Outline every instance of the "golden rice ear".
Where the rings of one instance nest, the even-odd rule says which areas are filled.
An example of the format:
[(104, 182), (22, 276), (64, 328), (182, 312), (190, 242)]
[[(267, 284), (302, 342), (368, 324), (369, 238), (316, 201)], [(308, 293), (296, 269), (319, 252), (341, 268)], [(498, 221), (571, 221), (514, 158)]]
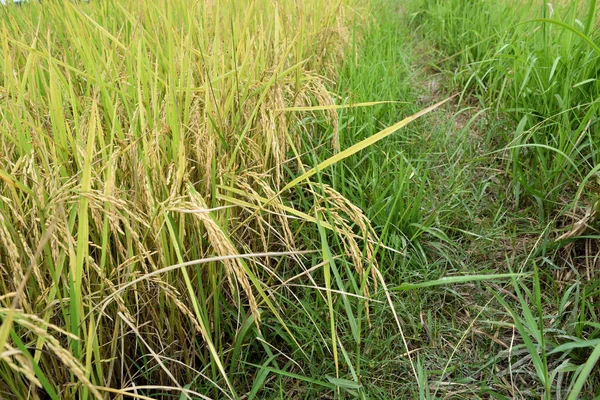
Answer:
[(15, 349), (6, 343), (5, 348), (0, 354), (0, 360), (16, 373), (24, 376), (31, 384), (37, 388), (42, 388), (42, 386), (35, 374), (31, 360), (25, 357), (20, 350)]
[(296, 250), (295, 235), (291, 231), (289, 221), (285, 214), (278, 211), (283, 204), (283, 200), (280, 198), (275, 196), (276, 194), (275, 190), (270, 187), (266, 181), (260, 179), (255, 182), (263, 189), (266, 196), (270, 198), (274, 197), (273, 204), (274, 215), (279, 223), (278, 226), (281, 231), (277, 233), (282, 236), (281, 244), (289, 251)]
[[(240, 292), (236, 288), (239, 283), (248, 300), (251, 312), (255, 317), (257, 321), (260, 321), (260, 315), (255, 297), (241, 259), (230, 259), (224, 261), (225, 269), (232, 293)], [(202, 221), (206, 230), (209, 242), (214, 252), (220, 256), (230, 256), (239, 254), (233, 245), (229, 237), (212, 217), (209, 213), (202, 212), (193, 214)], [(197, 191), (190, 191), (190, 202), (195, 209), (208, 209), (206, 204)]]
[[(377, 270), (378, 265), (375, 256), (375, 245), (379, 242), (379, 238), (372, 226), (370, 221), (361, 210), (341, 194), (326, 184), (319, 185), (323, 189), (324, 195), (313, 191), (313, 195), (318, 199), (318, 203), (321, 210), (326, 210), (325, 204), (329, 204), (329, 213), (333, 221), (330, 221), (336, 228), (340, 235), (341, 240), (345, 247), (346, 254), (350, 256), (357, 271), (362, 279), (366, 267), (370, 267), (372, 282), (375, 292), (377, 289), (378, 282), (377, 277)], [(359, 232), (356, 232), (351, 228), (350, 223), (354, 223)], [(364, 296), (368, 295), (369, 285), (365, 285), (365, 289)], [(363, 241), (364, 253), (361, 249), (358, 240)], [(323, 215), (328, 215), (325, 211)]]
[(0, 243), (4, 248), (8, 255), (14, 262), (12, 263), (13, 269), (11, 274), (15, 280), (14, 287), (18, 287), (18, 285), (24, 278), (24, 273), (21, 267), (21, 262), (20, 264), (21, 257), (17, 247), (13, 239), (11, 234), (8, 230), (8, 225), (2, 213), (0, 213)]
[[(95, 385), (93, 385), (87, 377), (88, 373), (83, 365), (70, 352), (61, 345), (60, 341), (47, 331), (48, 328), (56, 328), (59, 333), (66, 335), (71, 339), (80, 340), (80, 339), (51, 324), (46, 323), (35, 316), (19, 313), (14, 314), (15, 323), (28, 329), (30, 332), (44, 340), (44, 344), (63, 365), (71, 373), (88, 389), (95, 399), (100, 400), (104, 400)], [(28, 377), (31, 377), (32, 369), (25, 367), (24, 371)], [(34, 382), (30, 379), (31, 382), (35, 384), (40, 383), (36, 378)], [(3, 308), (2, 314), (9, 311)], [(0, 355), (2, 360), (4, 352)], [(22, 368), (22, 366), (17, 366), (17, 368)]]

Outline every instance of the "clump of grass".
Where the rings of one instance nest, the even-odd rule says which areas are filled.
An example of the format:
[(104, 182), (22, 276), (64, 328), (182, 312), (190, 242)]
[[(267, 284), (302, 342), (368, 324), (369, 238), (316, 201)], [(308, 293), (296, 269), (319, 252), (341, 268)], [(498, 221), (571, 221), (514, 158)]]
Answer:
[[(593, 371), (598, 359), (596, 348), (597, 330), (590, 327), (597, 325), (597, 316), (590, 305), (590, 296), (597, 288), (597, 263), (589, 260), (597, 245), (597, 222), (594, 218), (597, 208), (598, 135), (597, 116), (598, 88), (597, 84), (598, 56), (597, 3), (593, 1), (539, 3), (524, 1), (516, 8), (514, 2), (456, 1), (418, 1), (411, 4), (411, 21), (425, 39), (436, 46), (438, 59), (433, 66), (462, 90), (463, 104), (480, 107), (487, 124), (482, 140), (479, 160), (499, 156), (495, 170), (510, 177), (505, 193), (492, 193), (479, 201), (487, 203), (488, 212), (502, 200), (503, 208), (498, 209), (491, 229), (506, 228), (506, 239), (511, 241), (510, 252), (521, 255), (504, 260), (510, 268), (528, 272), (528, 278), (516, 278), (495, 295), (498, 303), (486, 303), (487, 321), (498, 327), (495, 338), (506, 348), (495, 354), (483, 368), (493, 368), (497, 375), (487, 381), (482, 392), (500, 398), (507, 395), (552, 398), (594, 397), (597, 393), (598, 374)], [(490, 234), (492, 230), (477, 228), (467, 221), (461, 232)], [(473, 191), (486, 190), (487, 185), (473, 180)], [(497, 335), (508, 326), (513, 333)], [(422, 368), (420, 376), (427, 376), (427, 370)], [(518, 248), (526, 244), (529, 250)]]
[(421, 2), (415, 9), (415, 22), (420, 23), (429, 38), (444, 51), (443, 57), (450, 63), (443, 67), (454, 71), (454, 79), (466, 91), (477, 95), (485, 105), (493, 107), (499, 117), (511, 117), (515, 122), (516, 129), (502, 138), (509, 154), (510, 172), (514, 181), (513, 189), (517, 202), (523, 193), (536, 201), (547, 218), (572, 201), (578, 187), (598, 164), (598, 126), (597, 121), (599, 88), (597, 78), (600, 60), (596, 22), (598, 9), (596, 1), (583, 1), (542, 3), (523, 1), (516, 8), (512, 3), (481, 0), (475, 3), (459, 0)]

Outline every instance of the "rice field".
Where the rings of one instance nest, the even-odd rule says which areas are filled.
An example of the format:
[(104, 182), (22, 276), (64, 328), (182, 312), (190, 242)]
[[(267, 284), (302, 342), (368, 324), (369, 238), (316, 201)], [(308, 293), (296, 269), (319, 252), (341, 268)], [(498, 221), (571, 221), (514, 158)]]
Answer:
[(48, 399), (485, 398), (595, 398), (599, 393), (600, 324), (598, 320), (600, 153), (599, 104), (600, 39), (596, 1), (555, 2), (470, 0), (243, 0), (61, 1), (0, 5), (0, 399)]

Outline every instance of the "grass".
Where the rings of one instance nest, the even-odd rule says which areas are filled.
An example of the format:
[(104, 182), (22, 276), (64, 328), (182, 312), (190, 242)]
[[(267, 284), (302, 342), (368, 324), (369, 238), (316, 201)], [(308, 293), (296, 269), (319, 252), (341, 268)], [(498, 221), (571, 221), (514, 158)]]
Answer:
[[(483, 231), (487, 234), (505, 229), (498, 239), (512, 244), (512, 254), (521, 253), (521, 261), (506, 258), (506, 264), (513, 271), (528, 272), (528, 279), (513, 279), (506, 296), (496, 293), (495, 313), (506, 309), (513, 331), (508, 358), (510, 381), (502, 391), (489, 389), (492, 396), (590, 398), (596, 396), (597, 376), (585, 374), (597, 360), (592, 351), (583, 352), (581, 360), (566, 349), (575, 343), (594, 348), (596, 332), (582, 327), (595, 324), (597, 317), (586, 293), (597, 284), (596, 263), (592, 260), (596, 251), (597, 227), (594, 218), (598, 191), (595, 184), (590, 184), (598, 165), (596, 66), (598, 55), (596, 47), (596, 1), (543, 4), (524, 2), (517, 8), (507, 2), (478, 1), (476, 6), (466, 1), (424, 1), (412, 3), (409, 11), (412, 27), (438, 50), (433, 68), (459, 89), (465, 105), (471, 105), (486, 122), (479, 139), (478, 161), (489, 160), (492, 167), (486, 169), (489, 175), (503, 174), (505, 189), (500, 189), (487, 178), (481, 184), (471, 179), (475, 196), (482, 189), (487, 190), (484, 209), (495, 214), (493, 223)], [(497, 315), (489, 320), (495, 325), (505, 325), (507, 321)], [(515, 248), (524, 241), (529, 241), (529, 249)], [(464, 230), (474, 234), (474, 226), (467, 224)], [(498, 359), (486, 364), (498, 367)], [(491, 242), (485, 246), (493, 249), (497, 247)], [(499, 199), (504, 204), (495, 211)], [(520, 354), (514, 360), (511, 352)], [(490, 358), (479, 354), (478, 359)]]
[(410, 0), (406, 5), (390, 1), (317, 1), (129, 2), (113, 0), (87, 3), (52, 2), (0, 9), (0, 149), (5, 155), (0, 166), (0, 397), (9, 399), (198, 398), (593, 398), (599, 395), (598, 238), (596, 218), (598, 160), (596, 10), (594, 1), (547, 5), (524, 2)]
[(507, 2), (478, 1), (476, 8), (466, 2), (458, 0), (449, 2), (427, 1), (417, 8), (414, 15), (415, 21), (428, 21), (420, 26), (428, 31), (433, 42), (445, 50), (446, 68), (457, 70), (454, 78), (463, 89), (463, 94), (472, 93), (499, 116), (508, 117), (514, 121), (517, 129), (499, 138), (509, 152), (509, 170), (513, 179), (513, 189), (516, 199), (527, 196), (537, 202), (548, 220), (558, 210), (571, 201), (580, 184), (585, 185), (590, 179), (585, 176), (598, 165), (598, 131), (596, 122), (598, 93), (597, 78), (599, 51), (596, 25), (597, 5), (595, 1), (579, 1), (542, 4), (526, 1), (514, 8)]

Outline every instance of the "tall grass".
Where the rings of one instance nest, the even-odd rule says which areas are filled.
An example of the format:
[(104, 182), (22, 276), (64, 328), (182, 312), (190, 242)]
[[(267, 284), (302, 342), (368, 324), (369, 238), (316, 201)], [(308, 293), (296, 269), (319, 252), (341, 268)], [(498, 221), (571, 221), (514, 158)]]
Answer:
[[(598, 315), (592, 303), (598, 287), (598, 269), (597, 254), (598, 171), (600, 167), (599, 86), (600, 57), (597, 1), (548, 2), (516, 1), (417, 0), (410, 4), (412, 26), (437, 49), (438, 57), (434, 66), (462, 91), (462, 100), (471, 107), (479, 108), (487, 123), (484, 134), (480, 136), (483, 157), (499, 157), (498, 171), (508, 176), (504, 213), (516, 212), (512, 219), (507, 219), (508, 237), (513, 236), (512, 252), (518, 253), (515, 244), (533, 233), (538, 239), (520, 262), (508, 257), (503, 266), (529, 272), (530, 278), (513, 280), (503, 293), (495, 293), (501, 315), (491, 319), (493, 324), (510, 326), (513, 331), (510, 345), (485, 364), (502, 370), (498, 363), (508, 363), (508, 370), (498, 375), (501, 389), (493, 389), (494, 382), (484, 391), (496, 399), (506, 395), (542, 398), (591, 398), (598, 395)], [(516, 225), (521, 217), (535, 221), (526, 235)]]
[(600, 93), (597, 74), (600, 69), (599, 33), (596, 22), (598, 10), (596, 1), (546, 2), (520, 1), (516, 7), (512, 2), (498, 2), (483, 0), (472, 2), (459, 0), (445, 1), (430, 0), (422, 2), (415, 9), (414, 19), (442, 51), (455, 72), (454, 80), (468, 92), (476, 94), (484, 104), (496, 110), (497, 118), (512, 117), (516, 127), (501, 138), (509, 153), (510, 172), (515, 183), (513, 189), (518, 201), (522, 193), (536, 200), (542, 211), (550, 214), (573, 202), (575, 194), (580, 185), (585, 185), (590, 181), (586, 177), (600, 162), (599, 154), (598, 100)]

